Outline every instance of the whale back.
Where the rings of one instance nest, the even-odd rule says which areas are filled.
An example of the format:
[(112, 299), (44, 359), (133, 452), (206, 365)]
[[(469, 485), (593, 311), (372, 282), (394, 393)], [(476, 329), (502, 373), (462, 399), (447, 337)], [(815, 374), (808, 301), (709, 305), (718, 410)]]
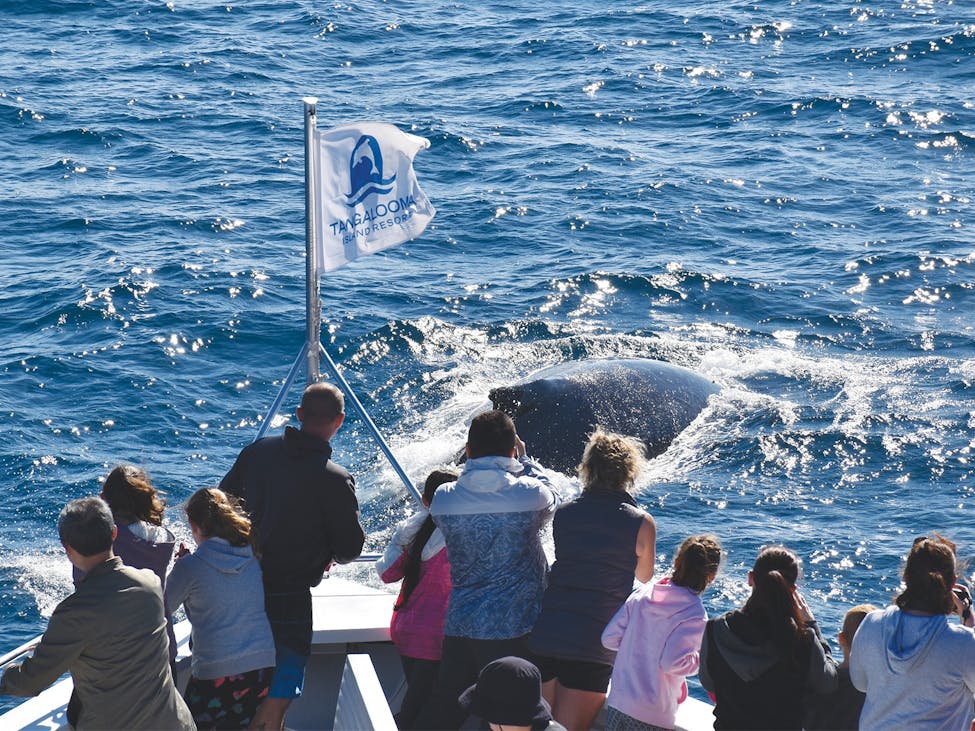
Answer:
[(584, 361), (563, 364), (535, 373), (528, 382), (493, 389), (489, 396), (495, 408), (505, 412), (514, 419), (519, 435), (527, 443), (529, 453), (545, 466), (570, 474), (575, 472), (590, 434), (598, 426), (606, 430), (638, 438), (643, 442), (651, 458), (663, 453), (673, 440), (705, 408), (709, 396), (719, 390), (712, 382), (685, 368), (653, 360), (620, 359)]

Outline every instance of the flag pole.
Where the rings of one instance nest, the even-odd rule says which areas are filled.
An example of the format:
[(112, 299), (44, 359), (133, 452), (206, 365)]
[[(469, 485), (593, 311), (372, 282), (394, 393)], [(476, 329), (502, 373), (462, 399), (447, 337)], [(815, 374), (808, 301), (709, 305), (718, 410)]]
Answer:
[(305, 128), (305, 172), (306, 252), (306, 325), (307, 331), (305, 347), (306, 371), (306, 384), (309, 385), (318, 381), (320, 377), (319, 345), (320, 341), (321, 315), (317, 254), (315, 243), (315, 228), (317, 224), (315, 213), (318, 193), (317, 158), (315, 154), (314, 136), (317, 126), (317, 97), (303, 97)]
[(262, 439), (267, 433), (272, 424), (273, 419), (278, 413), (302, 365), (306, 359), (306, 354), (308, 347), (307, 342), (302, 348), (291, 368), (283, 384), (260, 426), (254, 441)]
[(318, 354), (320, 335), (320, 299), (315, 237), (314, 203), (317, 189), (315, 170), (316, 158), (313, 153), (317, 111), (317, 97), (304, 97), (305, 142), (306, 278), (306, 332), (304, 344), (270, 408), (261, 423), (254, 441), (261, 439), (266, 435), (281, 407), (303, 363), (307, 375), (306, 384), (318, 382), (320, 375), (320, 362)]
[[(305, 124), (306, 241), (306, 310), (307, 338), (303, 352), (307, 366), (307, 385), (320, 381), (320, 358), (324, 358), (326, 365), (376, 441), (404, 485), (417, 501), (422, 503), (421, 495), (395, 457), (379, 430), (321, 342), (321, 311), (317, 256), (316, 237), (319, 171), (317, 150), (315, 144), (315, 131), (317, 127), (317, 97), (303, 97)], [(270, 422), (270, 415), (266, 421)]]

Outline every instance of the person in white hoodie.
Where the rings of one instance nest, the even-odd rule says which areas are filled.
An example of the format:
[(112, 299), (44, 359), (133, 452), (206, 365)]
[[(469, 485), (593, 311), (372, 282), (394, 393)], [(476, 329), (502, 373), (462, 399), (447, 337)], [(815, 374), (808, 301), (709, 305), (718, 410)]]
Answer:
[(686, 677), (695, 674), (699, 669), (701, 641), (708, 618), (700, 596), (716, 577), (722, 554), (719, 542), (714, 535), (697, 535), (686, 538), (676, 553), (672, 577), (638, 586), (608, 624), (602, 635), (602, 642), (606, 648), (617, 651), (608, 698), (605, 728), (609, 731), (651, 731), (674, 728), (678, 705), (687, 697)]
[(187, 502), (185, 509), (197, 550), (180, 558), (174, 565), (165, 589), (165, 605), (172, 613), (182, 604), (192, 625), (192, 647), (191, 676), (183, 696), (199, 729), (246, 728), (266, 696), (273, 676), (276, 654), (270, 625), (265, 613), (263, 585), (260, 566), (249, 545), (251, 522), (233, 501), (219, 488), (199, 489)]
[(518, 438), (513, 420), (496, 409), (476, 415), (470, 424), (466, 448), (467, 460), (457, 481), (438, 488), (429, 510), (446, 543), (452, 586), (445, 620), (441, 662), (434, 692), (418, 716), (414, 727), (428, 729), (457, 729), (463, 724), (467, 715), (457, 702), (459, 695), (477, 680), (479, 670), (492, 661), (504, 656), (530, 657), (527, 638), (538, 615), (549, 567), (539, 535), (559, 505), (560, 499), (542, 468), (527, 456), (525, 443)]
[[(958, 584), (954, 544), (941, 536), (917, 539), (908, 555), (903, 577), (905, 588), (896, 598), (893, 606), (867, 614), (853, 640), (849, 675), (855, 687), (867, 695), (858, 723), (861, 730), (908, 731), (968, 731), (973, 717), (973, 695), (975, 691), (975, 634), (970, 628), (974, 621), (970, 608), (971, 602), (967, 589)], [(957, 611), (962, 615), (963, 626), (950, 622), (948, 616)]]

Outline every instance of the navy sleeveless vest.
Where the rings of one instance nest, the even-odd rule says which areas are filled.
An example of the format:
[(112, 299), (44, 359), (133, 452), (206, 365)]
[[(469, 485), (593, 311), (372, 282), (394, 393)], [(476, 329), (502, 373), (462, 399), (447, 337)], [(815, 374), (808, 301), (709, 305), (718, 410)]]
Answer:
[(556, 559), (551, 570), (540, 613), (529, 642), (532, 651), (542, 656), (613, 664), (616, 653), (602, 647), (601, 634), (607, 624), (632, 591), (636, 564), (636, 542), (645, 514), (627, 493), (593, 488), (559, 509), (552, 520)]

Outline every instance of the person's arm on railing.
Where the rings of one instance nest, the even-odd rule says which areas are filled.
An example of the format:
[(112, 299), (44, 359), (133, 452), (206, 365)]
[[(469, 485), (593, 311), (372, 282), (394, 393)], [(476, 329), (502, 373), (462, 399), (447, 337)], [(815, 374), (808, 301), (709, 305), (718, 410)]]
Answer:
[(89, 641), (86, 630), (79, 622), (84, 618), (71, 610), (69, 601), (64, 601), (55, 611), (50, 618), (47, 629), (36, 648), (34, 655), (20, 663), (11, 665), (6, 668), (0, 681), (0, 695), (8, 695), (25, 697), (37, 695), (52, 684), (67, 671), (70, 665), (83, 651)]

